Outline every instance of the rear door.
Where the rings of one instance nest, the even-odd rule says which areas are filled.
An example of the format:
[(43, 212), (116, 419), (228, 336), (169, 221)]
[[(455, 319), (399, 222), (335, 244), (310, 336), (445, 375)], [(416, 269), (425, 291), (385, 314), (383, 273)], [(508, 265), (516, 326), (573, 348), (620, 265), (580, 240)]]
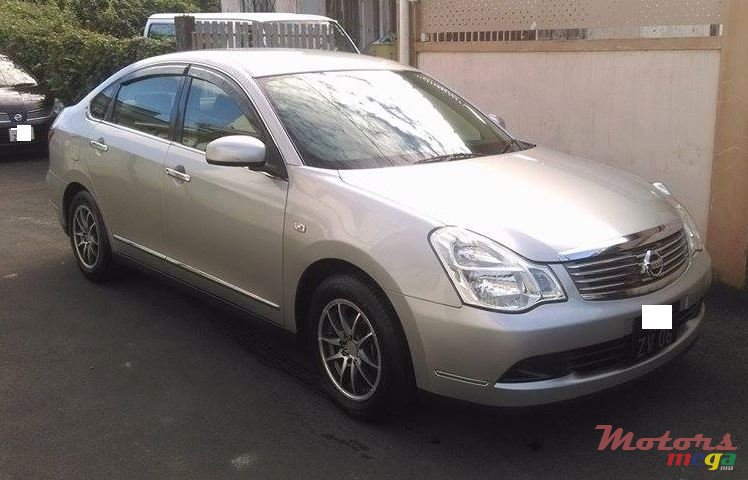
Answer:
[(124, 78), (120, 83), (113, 101), (108, 106), (104, 120), (99, 122), (90, 133), (87, 146), (88, 152), (84, 157), (99, 202), (111, 233), (114, 237), (116, 249), (147, 260), (150, 256), (144, 252), (159, 253), (165, 250), (163, 226), (163, 205), (164, 162), (171, 143), (177, 101), (184, 79), (185, 66), (162, 66), (143, 69)]
[[(174, 144), (168, 153), (165, 166), (171, 173), (164, 185), (164, 203), (167, 257), (191, 275), (189, 281), (275, 322), (281, 322), (280, 309), (282, 294), (282, 242), (286, 196), (288, 183), (283, 162), (277, 148), (249, 98), (237, 84), (220, 73), (201, 67), (190, 67), (185, 86)], [(268, 166), (264, 171), (254, 171), (241, 167), (211, 165), (205, 161), (206, 144), (226, 135), (248, 135), (261, 139), (266, 145)]]

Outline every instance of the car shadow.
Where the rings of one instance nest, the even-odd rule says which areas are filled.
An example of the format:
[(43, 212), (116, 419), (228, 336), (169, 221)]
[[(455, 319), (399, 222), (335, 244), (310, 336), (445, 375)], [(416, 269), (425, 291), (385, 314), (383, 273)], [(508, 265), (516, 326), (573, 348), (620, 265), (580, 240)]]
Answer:
[[(17, 270), (14, 289), (6, 290), (14, 302), (1, 316), (23, 315), (22, 325), (48, 311), (60, 331), (73, 333), (70, 338), (82, 349), (125, 348), (134, 341), (149, 359), (162, 345), (162, 338), (177, 339), (165, 347), (176, 363), (190, 359), (197, 369), (208, 359), (212, 367), (201, 375), (223, 375), (216, 365), (243, 370), (247, 373), (231, 377), (238, 380), (257, 377), (257, 363), (278, 374), (278, 382), (296, 384), (311, 395), (300, 395), (299, 402), (313, 409), (295, 411), (292, 418), (306, 426), (307, 436), (319, 438), (320, 448), (343, 449), (349, 462), (387, 461), (386, 455), (395, 455), (401, 462), (418, 452), (414, 465), (426, 466), (469, 465), (479, 471), (481, 465), (515, 474), (517, 478), (550, 478), (547, 466), (558, 464), (566, 474), (576, 472), (575, 478), (604, 475), (607, 468), (627, 472), (632, 458), (636, 457), (636, 472), (666, 469), (662, 452), (598, 452), (600, 434), (595, 425), (613, 425), (642, 436), (659, 436), (671, 430), (673, 437), (700, 434), (716, 437), (739, 427), (741, 382), (734, 376), (742, 370), (740, 362), (731, 363), (730, 354), (744, 350), (745, 330), (733, 330), (733, 337), (722, 335), (725, 327), (738, 317), (746, 297), (717, 289), (706, 299), (709, 312), (701, 340), (684, 356), (633, 383), (574, 401), (529, 408), (489, 408), (426, 395), (404, 412), (379, 422), (362, 422), (349, 418), (330, 401), (326, 401), (307, 356), (292, 336), (263, 321), (230, 308), (162, 277), (123, 268), (109, 283), (93, 284), (81, 277), (66, 248), (62, 247), (37, 259), (31, 268)], [(240, 423), (262, 417), (278, 418), (290, 414), (287, 410), (270, 413), (273, 403), (260, 410), (246, 410), (247, 417), (212, 415), (212, 422)], [(192, 396), (181, 400), (192, 406), (227, 400), (218, 395), (191, 389)], [(176, 385), (195, 379), (190, 370), (171, 364), (167, 376)], [(187, 410), (185, 424), (200, 425), (201, 412)], [(40, 302), (31, 291), (37, 284), (46, 286)], [(238, 385), (233, 392), (253, 391), (258, 385)], [(157, 384), (136, 384), (135, 389), (159, 388)], [(122, 390), (124, 405), (133, 391)], [(77, 364), (90, 361), (82, 357), (69, 360)], [(104, 363), (94, 371), (108, 372)], [(692, 478), (689, 473), (680, 472), (682, 478)], [(223, 385), (223, 380), (205, 385)], [(96, 383), (93, 391), (104, 387)], [(153, 370), (159, 363), (150, 361)]]
[[(649, 374), (614, 388), (576, 399), (547, 405), (505, 408), (483, 406), (420, 392), (417, 401), (401, 415), (397, 415), (385, 420), (381, 425), (409, 425), (414, 428), (419, 425), (484, 425), (500, 422), (502, 430), (513, 427), (525, 429), (529, 426), (563, 422), (569, 425), (593, 425), (618, 422), (628, 414), (642, 410), (665, 411), (693, 396), (693, 390), (708, 390), (711, 386), (709, 378), (700, 374), (704, 347), (698, 342), (689, 352)], [(295, 336), (264, 320), (227, 306), (223, 303), (159, 275), (124, 268), (111, 288), (122, 288), (115, 283), (132, 284), (134, 275), (138, 277), (137, 282), (142, 289), (142, 282), (149, 282), (150, 288), (166, 290), (172, 295), (183, 297), (179, 302), (195, 308), (208, 310), (205, 317), (217, 331), (236, 344), (260, 363), (283, 373), (317, 394), (325, 395), (317, 381), (316, 372), (311, 364), (309, 349), (301, 345)], [(707, 298), (707, 303), (725, 303), (725, 297), (731, 298), (729, 290), (719, 289)], [(542, 439), (534, 439), (527, 444), (534, 448), (542, 448)]]

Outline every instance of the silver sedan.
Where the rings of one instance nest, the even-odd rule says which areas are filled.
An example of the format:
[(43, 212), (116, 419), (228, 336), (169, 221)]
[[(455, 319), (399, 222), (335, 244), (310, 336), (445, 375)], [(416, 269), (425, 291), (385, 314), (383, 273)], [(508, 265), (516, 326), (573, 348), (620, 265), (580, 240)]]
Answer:
[[(703, 297), (710, 283), (710, 260), (691, 217), (662, 184), (649, 184), (618, 170), (515, 139), (504, 130), (495, 116), (487, 115), (443, 85), (414, 68), (365, 56), (328, 52), (262, 49), (179, 53), (143, 60), (118, 72), (57, 118), (50, 137), (49, 193), (83, 275), (96, 282), (106, 279), (116, 259), (147, 267), (299, 335), (309, 346), (322, 383), (333, 399), (355, 416), (377, 416), (408, 404), (418, 389), (482, 404), (509, 406), (541, 404), (585, 395), (633, 379), (675, 358), (697, 338), (704, 315)], [(642, 326), (642, 305), (669, 305), (671, 329), (651, 330)]]

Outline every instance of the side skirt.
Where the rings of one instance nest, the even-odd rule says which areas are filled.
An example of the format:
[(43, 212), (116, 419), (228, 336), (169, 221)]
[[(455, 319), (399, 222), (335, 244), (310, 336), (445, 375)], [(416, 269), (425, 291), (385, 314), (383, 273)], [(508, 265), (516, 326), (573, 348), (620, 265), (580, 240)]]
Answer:
[[(204, 288), (184, 279), (182, 275), (177, 276), (157, 267), (125, 254), (121, 252), (114, 252), (115, 261), (123, 265), (134, 269), (145, 274), (162, 279), (173, 286), (184, 291), (196, 293), (207, 301), (220, 307), (228, 309), (233, 313), (238, 314), (255, 322), (259, 322), (264, 325), (270, 325), (275, 329), (286, 333), (290, 336), (294, 335), (279, 324), (267, 318), (248, 308), (241, 303), (232, 301), (225, 296)], [(220, 289), (220, 284), (216, 286)]]

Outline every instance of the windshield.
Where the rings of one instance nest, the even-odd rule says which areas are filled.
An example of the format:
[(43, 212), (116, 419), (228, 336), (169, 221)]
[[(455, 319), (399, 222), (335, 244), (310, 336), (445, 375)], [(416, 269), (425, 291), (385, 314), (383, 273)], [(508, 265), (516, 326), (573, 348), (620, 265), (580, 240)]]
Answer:
[(37, 86), (37, 81), (32, 76), (11, 61), (4, 59), (0, 59), (0, 87), (31, 86)]
[(521, 145), (465, 101), (426, 75), (411, 71), (345, 71), (286, 75), (261, 79), (261, 83), (306, 165), (332, 169), (359, 169), (453, 160), (504, 153), (521, 149)]

